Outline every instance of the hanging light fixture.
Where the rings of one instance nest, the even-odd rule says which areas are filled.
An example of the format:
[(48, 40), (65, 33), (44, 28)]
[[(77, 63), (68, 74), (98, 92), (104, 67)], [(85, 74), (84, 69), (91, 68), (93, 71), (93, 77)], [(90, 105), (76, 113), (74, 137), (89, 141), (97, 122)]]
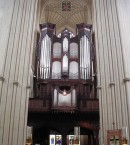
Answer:
[(68, 86), (63, 84), (62, 86), (59, 86), (59, 90), (62, 95), (65, 96), (69, 94), (71, 90), (71, 86)]
[(66, 90), (64, 88), (63, 92), (63, 96), (66, 96), (67, 94)]

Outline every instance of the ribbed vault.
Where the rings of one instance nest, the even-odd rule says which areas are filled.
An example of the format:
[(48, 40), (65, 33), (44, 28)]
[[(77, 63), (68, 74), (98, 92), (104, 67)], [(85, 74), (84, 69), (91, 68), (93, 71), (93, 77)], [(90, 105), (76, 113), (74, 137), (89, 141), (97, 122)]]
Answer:
[[(58, 33), (65, 28), (67, 28), (75, 34), (75, 30), (76, 24), (83, 23), (91, 23), (92, 18), (91, 17), (91, 0), (44, 0), (42, 1), (41, 10), (41, 23), (44, 23), (48, 22), (56, 24), (57, 33)], [(62, 8), (62, 3), (64, 2), (70, 2), (71, 6), (71, 7), (70, 11), (63, 11)]]

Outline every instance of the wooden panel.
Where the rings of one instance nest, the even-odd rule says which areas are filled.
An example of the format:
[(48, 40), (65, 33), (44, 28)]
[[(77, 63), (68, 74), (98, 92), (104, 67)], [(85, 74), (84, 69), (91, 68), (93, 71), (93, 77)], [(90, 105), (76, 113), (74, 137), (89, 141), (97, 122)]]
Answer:
[(50, 101), (49, 100), (37, 99), (30, 99), (29, 102), (29, 111), (39, 111), (40, 112), (49, 111), (50, 107), (49, 103), (50, 105)]
[[(93, 111), (91, 112), (95, 111), (99, 111), (99, 104), (98, 100), (81, 100), (79, 101), (80, 105), (79, 103), (79, 108), (75, 107), (65, 106), (64, 107), (62, 106), (53, 108), (51, 106), (50, 108), (51, 100), (47, 100), (46, 98), (46, 100), (40, 99), (30, 99), (29, 102), (29, 111), (43, 111), (41, 112), (47, 111), (58, 110), (62, 112), (63, 110), (63, 112), (66, 111), (76, 111), (74, 110), (83, 111), (89, 111), (89, 112)], [(85, 102), (85, 106), (83, 106), (83, 102)]]
[[(80, 105), (79, 110), (82, 111), (99, 111), (99, 101), (97, 100), (80, 100)], [(84, 104), (85, 104), (85, 105), (84, 106)]]

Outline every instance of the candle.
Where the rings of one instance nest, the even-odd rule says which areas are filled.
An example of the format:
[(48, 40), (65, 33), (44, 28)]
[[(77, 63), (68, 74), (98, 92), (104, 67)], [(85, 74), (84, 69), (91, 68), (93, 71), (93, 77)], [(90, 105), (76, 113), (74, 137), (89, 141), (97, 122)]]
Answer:
[(122, 127), (122, 137), (126, 139), (127, 139), (127, 127)]

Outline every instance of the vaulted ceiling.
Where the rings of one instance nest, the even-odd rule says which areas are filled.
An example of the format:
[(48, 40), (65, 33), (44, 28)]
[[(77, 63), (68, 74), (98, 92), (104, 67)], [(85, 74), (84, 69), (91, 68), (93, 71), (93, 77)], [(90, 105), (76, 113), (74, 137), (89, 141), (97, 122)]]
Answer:
[[(44, 23), (48, 22), (56, 24), (56, 29), (58, 34), (61, 31), (65, 28), (67, 28), (75, 34), (75, 33), (76, 24), (83, 23), (92, 23), (91, 5), (91, 1), (93, 0), (42, 0), (41, 11), (41, 18), (40, 23)], [(71, 4), (70, 5), (70, 10), (68, 11), (63, 11), (63, 2)]]

